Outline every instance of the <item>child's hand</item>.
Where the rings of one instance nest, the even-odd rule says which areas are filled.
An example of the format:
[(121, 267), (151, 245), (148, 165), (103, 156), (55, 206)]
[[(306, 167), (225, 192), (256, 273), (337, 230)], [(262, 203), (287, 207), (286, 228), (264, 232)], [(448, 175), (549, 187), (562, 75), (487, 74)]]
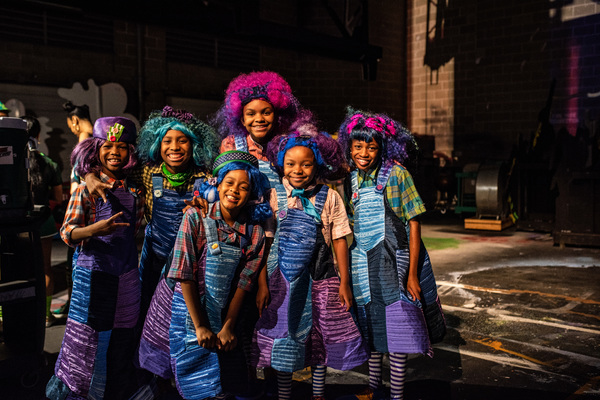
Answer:
[(108, 235), (112, 233), (117, 229), (121, 227), (125, 227), (129, 226), (129, 223), (123, 223), (115, 222), (115, 220), (123, 215), (123, 212), (120, 212), (107, 219), (96, 222), (90, 226), (92, 232), (92, 236), (99, 236)]
[(208, 208), (208, 202), (206, 199), (194, 196), (192, 200), (184, 200), (184, 202), (187, 206), (183, 209), (183, 213), (184, 213), (191, 207), (195, 207), (199, 209), (199, 211), (203, 218), (205, 219)]
[(407, 291), (413, 300), (417, 299), (421, 301), (421, 290), (418, 279), (417, 277), (411, 277), (409, 274), (406, 287)]
[(262, 316), (262, 311), (266, 308), (270, 301), (270, 293), (268, 287), (268, 285), (259, 283), (258, 288), (256, 299), (256, 304), (258, 309), (259, 315), (259, 317)]
[(199, 345), (207, 349), (212, 349), (216, 347), (217, 343), (217, 337), (211, 330), (206, 327), (200, 327), (196, 329), (196, 334)]
[(232, 350), (236, 347), (237, 343), (237, 338), (229, 328), (224, 327), (217, 335), (217, 347), (219, 350), (228, 351)]
[(105, 202), (107, 201), (106, 197), (105, 190), (112, 189), (113, 185), (111, 184), (102, 182), (94, 173), (88, 173), (84, 178), (86, 185), (88, 191), (93, 198), (97, 198), (101, 197)]
[(342, 306), (345, 306), (346, 311), (349, 311), (352, 305), (353, 301), (353, 297), (351, 289), (349, 284), (340, 284), (339, 291), (339, 296), (340, 302)]

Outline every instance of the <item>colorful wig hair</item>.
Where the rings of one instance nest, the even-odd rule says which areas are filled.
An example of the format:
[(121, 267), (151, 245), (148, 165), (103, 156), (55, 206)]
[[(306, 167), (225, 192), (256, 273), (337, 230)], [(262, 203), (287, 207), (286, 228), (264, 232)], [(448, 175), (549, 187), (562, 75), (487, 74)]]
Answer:
[(339, 179), (345, 175), (347, 171), (347, 165), (344, 159), (339, 143), (325, 132), (319, 132), (314, 122), (306, 119), (296, 121), (287, 135), (279, 135), (271, 140), (268, 145), (266, 155), (268, 159), (275, 168), (279, 176), (283, 176), (283, 170), (285, 154), (290, 149), (297, 146), (303, 146), (311, 149), (315, 157), (316, 165), (317, 169), (315, 177), (318, 180), (334, 180)]
[(218, 194), (217, 187), (229, 172), (235, 170), (243, 170), (248, 173), (251, 189), (250, 197), (246, 205), (248, 208), (251, 221), (256, 222), (264, 221), (273, 216), (269, 201), (268, 192), (270, 185), (267, 177), (259, 171), (258, 167), (238, 160), (228, 163), (218, 170), (216, 178), (212, 178), (204, 182), (200, 189), (205, 199), (210, 202), (218, 201)]
[(194, 115), (183, 110), (176, 110), (169, 106), (165, 106), (162, 110), (156, 110), (151, 113), (141, 129), (139, 135), (137, 152), (141, 161), (148, 164), (157, 165), (163, 162), (161, 155), (161, 143), (168, 130), (178, 130), (185, 134), (192, 142), (193, 154), (193, 162), (196, 167), (204, 171), (210, 171), (212, 161), (218, 154), (218, 150), (220, 142), (218, 137), (213, 129), (208, 125), (197, 119)]
[(252, 100), (261, 99), (268, 102), (273, 106), (276, 118), (273, 135), (286, 132), (296, 117), (300, 109), (300, 104), (293, 94), (289, 85), (280, 75), (274, 72), (263, 71), (242, 74), (232, 80), (225, 92), (225, 100), (222, 106), (211, 119), (211, 123), (216, 127), (220, 136), (224, 138), (230, 135), (245, 137), (248, 133), (241, 121), (244, 106)]
[(353, 139), (369, 142), (374, 139), (380, 147), (380, 155), (381, 161), (385, 163), (390, 162), (405, 163), (409, 157), (411, 152), (418, 149), (416, 142), (410, 131), (401, 124), (384, 114), (376, 114), (358, 110), (348, 107), (346, 116), (339, 129), (338, 139), (344, 151), (347, 160), (351, 167), (356, 167), (350, 155), (350, 151), (351, 143)]
[[(77, 175), (82, 177), (91, 172), (99, 173), (102, 169), (102, 164), (99, 158), (99, 149), (107, 140), (91, 137), (77, 144), (71, 154), (71, 163), (74, 168)], [(129, 158), (128, 162), (123, 168), (123, 174), (128, 175), (131, 170), (137, 166), (138, 159), (135, 153), (135, 145), (131, 144), (128, 144), (129, 152)]]

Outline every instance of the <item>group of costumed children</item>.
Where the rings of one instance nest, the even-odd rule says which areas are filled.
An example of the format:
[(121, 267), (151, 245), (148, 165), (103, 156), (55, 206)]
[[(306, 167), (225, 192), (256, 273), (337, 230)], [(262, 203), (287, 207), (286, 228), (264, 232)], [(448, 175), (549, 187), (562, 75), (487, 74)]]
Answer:
[[(313, 399), (324, 399), (326, 367), (345, 371), (369, 362), (369, 386), (351, 399), (385, 398), (381, 376), (383, 353), (389, 353), (391, 377), (390, 399), (403, 399), (407, 353), (432, 354), (431, 344), (444, 338), (445, 324), (428, 255), (421, 241), (418, 218), (425, 210), (408, 171), (402, 165), (414, 147), (414, 139), (407, 129), (389, 117), (350, 109), (338, 132), (338, 141), (318, 129), (310, 112), (302, 108), (285, 80), (274, 72), (258, 72), (237, 76), (227, 88), (223, 105), (207, 126), (190, 113), (167, 106), (150, 114), (136, 139), (136, 125), (124, 117), (98, 118), (92, 137), (78, 144), (70, 157), (78, 175), (85, 178), (71, 197), (60, 235), (67, 244), (79, 247), (80, 254), (73, 272), (73, 292), (62, 346), (46, 394), (49, 399), (157, 399), (172, 383), (184, 399), (262, 398), (262, 389), (256, 381), (256, 368), (264, 368), (265, 377), (278, 385), (274, 397), (284, 400), (292, 398), (292, 372), (312, 367)], [(139, 264), (135, 237), (145, 215), (147, 224)]]

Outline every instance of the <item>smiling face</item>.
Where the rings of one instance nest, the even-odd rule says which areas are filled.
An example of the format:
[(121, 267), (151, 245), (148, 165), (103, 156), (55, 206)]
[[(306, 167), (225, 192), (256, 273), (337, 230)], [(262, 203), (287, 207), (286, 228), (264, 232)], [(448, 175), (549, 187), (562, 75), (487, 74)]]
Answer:
[(246, 129), (254, 141), (261, 144), (265, 144), (269, 141), (275, 118), (274, 110), (271, 104), (261, 99), (254, 99), (244, 106), (241, 121), (242, 124)]
[(182, 132), (177, 130), (169, 130), (162, 139), (161, 146), (161, 156), (169, 172), (174, 173), (184, 172), (188, 167), (189, 163), (192, 158), (192, 152), (193, 150), (192, 143), (188, 137)]
[(375, 167), (379, 161), (380, 148), (377, 142), (373, 139), (368, 142), (361, 140), (353, 139), (351, 143), (350, 155), (354, 163), (358, 169), (365, 171), (369, 170)]
[(303, 189), (308, 187), (312, 182), (316, 173), (316, 163), (314, 154), (312, 150), (303, 146), (296, 146), (288, 149), (284, 157), (284, 164), (283, 168), (285, 176), (293, 187), (297, 189)]
[(244, 170), (232, 170), (227, 173), (217, 188), (221, 207), (221, 211), (225, 220), (229, 223), (228, 219), (234, 220), (239, 214), (241, 210), (247, 202), (251, 193), (251, 187), (248, 173)]
[(121, 175), (122, 169), (129, 162), (129, 145), (124, 142), (112, 142), (107, 140), (99, 149), (99, 159), (102, 165), (102, 170), (105, 174), (114, 179), (119, 179)]

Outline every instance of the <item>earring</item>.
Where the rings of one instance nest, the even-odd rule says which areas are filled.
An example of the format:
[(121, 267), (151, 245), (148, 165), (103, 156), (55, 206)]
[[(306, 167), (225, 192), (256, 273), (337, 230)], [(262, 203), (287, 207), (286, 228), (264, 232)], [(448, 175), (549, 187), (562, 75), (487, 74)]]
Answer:
[(78, 125), (76, 128), (77, 133), (78, 132), (80, 131), (80, 127)]

